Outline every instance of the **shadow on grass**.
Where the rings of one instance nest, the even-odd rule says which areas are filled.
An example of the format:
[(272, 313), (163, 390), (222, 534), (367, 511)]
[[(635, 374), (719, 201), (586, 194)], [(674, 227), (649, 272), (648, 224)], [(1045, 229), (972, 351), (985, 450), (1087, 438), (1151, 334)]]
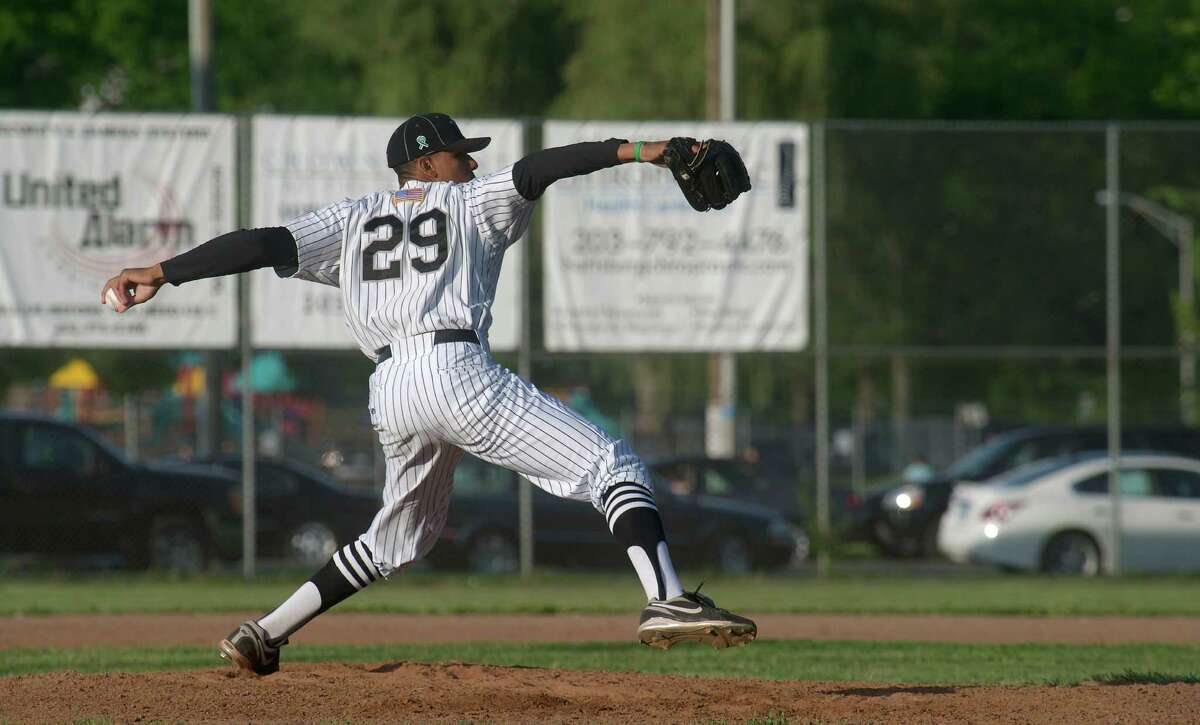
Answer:
[(1104, 674), (1093, 676), (1093, 680), (1099, 683), (1109, 685), (1158, 684), (1200, 684), (1200, 675), (1192, 674), (1175, 674), (1159, 672), (1140, 672), (1132, 670), (1127, 670), (1121, 673)]
[(859, 687), (842, 689), (824, 690), (822, 694), (847, 696), (851, 695), (867, 697), (885, 697), (895, 694), (955, 694), (959, 689), (955, 687), (939, 686), (889, 686), (875, 688)]

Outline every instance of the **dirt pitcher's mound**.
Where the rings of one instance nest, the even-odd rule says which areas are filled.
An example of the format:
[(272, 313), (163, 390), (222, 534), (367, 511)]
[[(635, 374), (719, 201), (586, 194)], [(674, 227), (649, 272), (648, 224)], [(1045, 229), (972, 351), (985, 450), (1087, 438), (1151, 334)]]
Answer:
[(448, 722), (739, 722), (781, 713), (791, 721), (960, 722), (1193, 722), (1200, 713), (1200, 684), (1052, 687), (892, 686), (736, 679), (714, 679), (626, 673), (599, 673), (458, 664), (397, 663), (373, 666), (294, 665), (268, 678), (237, 676), (228, 670), (97, 674), (65, 672), (0, 679), (0, 721), (72, 721), (89, 717), (122, 721), (321, 722), (333, 721)]

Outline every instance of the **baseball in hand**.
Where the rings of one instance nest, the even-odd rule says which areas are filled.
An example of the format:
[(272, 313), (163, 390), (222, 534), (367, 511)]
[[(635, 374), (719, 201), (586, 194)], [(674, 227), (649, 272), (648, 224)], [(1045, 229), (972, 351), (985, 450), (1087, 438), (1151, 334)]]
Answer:
[(111, 288), (109, 288), (106, 293), (106, 302), (114, 311), (118, 309), (118, 305), (120, 304), (120, 300), (115, 290)]

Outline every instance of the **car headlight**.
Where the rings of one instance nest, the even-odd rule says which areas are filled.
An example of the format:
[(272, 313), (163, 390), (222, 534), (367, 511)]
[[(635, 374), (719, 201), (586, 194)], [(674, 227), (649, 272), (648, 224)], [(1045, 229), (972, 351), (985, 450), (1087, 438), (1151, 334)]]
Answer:
[(894, 490), (887, 493), (883, 500), (884, 507), (891, 510), (910, 511), (920, 508), (924, 501), (925, 495), (924, 489), (918, 486), (908, 485)]

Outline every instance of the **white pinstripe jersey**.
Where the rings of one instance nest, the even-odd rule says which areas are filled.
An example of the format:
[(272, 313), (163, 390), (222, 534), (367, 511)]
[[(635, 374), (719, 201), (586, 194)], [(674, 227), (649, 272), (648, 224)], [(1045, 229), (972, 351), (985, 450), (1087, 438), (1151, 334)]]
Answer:
[(297, 270), (276, 268), (278, 274), (340, 287), (348, 327), (364, 354), (374, 359), (376, 350), (399, 339), (442, 329), (474, 329), (485, 344), (492, 318), (491, 311), (504, 253), (528, 228), (534, 203), (516, 192), (511, 166), (465, 183), (408, 181), (397, 191), (378, 191), (355, 200), (348, 198), (294, 218), (285, 224), (297, 242)]

